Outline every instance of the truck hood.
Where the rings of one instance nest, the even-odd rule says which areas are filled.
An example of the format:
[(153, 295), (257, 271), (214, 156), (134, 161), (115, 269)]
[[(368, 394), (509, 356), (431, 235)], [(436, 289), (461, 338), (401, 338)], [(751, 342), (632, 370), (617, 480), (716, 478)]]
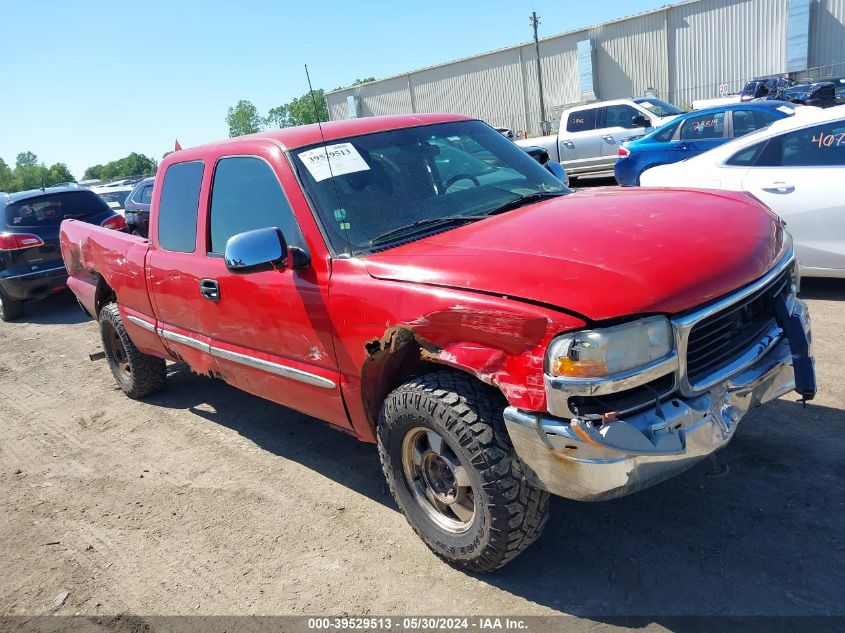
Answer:
[(642, 313), (677, 314), (735, 290), (765, 274), (783, 253), (784, 233), (779, 220), (765, 207), (744, 194), (736, 192), (644, 189), (595, 189), (541, 202), (365, 257), (366, 268), (373, 278), (431, 285), (499, 295), (550, 305), (595, 321)]

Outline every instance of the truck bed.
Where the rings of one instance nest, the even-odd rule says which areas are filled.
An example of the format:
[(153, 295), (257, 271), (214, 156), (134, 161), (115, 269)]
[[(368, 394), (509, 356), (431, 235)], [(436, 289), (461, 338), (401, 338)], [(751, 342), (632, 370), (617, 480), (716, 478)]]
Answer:
[(74, 292), (86, 310), (93, 316), (97, 314), (97, 289), (102, 280), (118, 296), (121, 307), (152, 317), (153, 313), (146, 284), (145, 265), (149, 242), (144, 238), (97, 226), (76, 220), (65, 220), (60, 227), (60, 240), (62, 255), (69, 275), (68, 285)]

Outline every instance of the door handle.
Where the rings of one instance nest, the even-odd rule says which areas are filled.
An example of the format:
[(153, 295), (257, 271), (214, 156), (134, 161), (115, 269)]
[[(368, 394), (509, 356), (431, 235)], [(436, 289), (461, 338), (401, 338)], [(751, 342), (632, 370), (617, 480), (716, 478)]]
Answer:
[(602, 136), (603, 140), (604, 140), (610, 143), (614, 143), (616, 142), (615, 138), (611, 135), (604, 135)]
[(574, 145), (573, 141), (569, 140), (562, 140), (561, 142), (562, 144), (567, 146), (568, 147), (574, 147)]
[(220, 298), (220, 293), (218, 281), (211, 279), (202, 279), (200, 282), (200, 294), (206, 299), (215, 302), (219, 302)]
[(764, 191), (771, 193), (785, 194), (793, 192), (796, 189), (793, 185), (781, 181), (770, 183), (772, 184), (760, 188)]

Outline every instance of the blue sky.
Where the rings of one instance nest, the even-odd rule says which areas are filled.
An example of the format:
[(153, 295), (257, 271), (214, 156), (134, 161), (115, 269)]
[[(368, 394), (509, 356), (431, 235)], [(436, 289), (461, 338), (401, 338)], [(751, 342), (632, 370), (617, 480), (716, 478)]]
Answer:
[(360, 2), (260, 0), (147, 0), (135, 4), (100, 0), (0, 0), (3, 30), (0, 39), (0, 74), (4, 91), (0, 103), (0, 155), (11, 167), (18, 152), (30, 150), (46, 163), (65, 162), (78, 179), (87, 166), (116, 159), (134, 151), (159, 159), (177, 137), (185, 147), (226, 137), (225, 113), (240, 99), (250, 99), (262, 113), (307, 91), (302, 64), (308, 63), (314, 87), (332, 89), (369, 75), (380, 78), (527, 41), (532, 37), (527, 18), (533, 9), (541, 15), (541, 38), (665, 5), (667, 0), (603, 0), (599, 2), (563, 2), (559, 0), (489, 0), (482, 2), (431, 0), (405, 2), (365, 1)]

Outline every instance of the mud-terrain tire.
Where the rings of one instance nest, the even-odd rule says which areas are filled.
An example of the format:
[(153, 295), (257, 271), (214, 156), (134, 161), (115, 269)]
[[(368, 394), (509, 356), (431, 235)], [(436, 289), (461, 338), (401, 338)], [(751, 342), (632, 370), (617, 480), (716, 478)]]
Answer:
[(111, 303), (102, 308), (98, 318), (103, 348), (110, 368), (118, 384), (127, 396), (135, 400), (159, 391), (164, 385), (166, 378), (166, 365), (164, 359), (144, 354), (137, 349), (127, 333), (119, 313), (117, 304)]
[(21, 318), (23, 315), (23, 302), (10, 299), (0, 288), (0, 321), (9, 322)]
[(388, 395), (382, 407), (377, 429), (379, 456), (391, 493), (413, 529), (433, 552), (454, 566), (473, 572), (490, 572), (508, 563), (538, 538), (548, 518), (549, 494), (535, 488), (526, 481), (506, 430), (502, 416), (506, 403), (500, 393), (464, 374), (453, 371), (439, 371), (416, 378), (398, 387)]

